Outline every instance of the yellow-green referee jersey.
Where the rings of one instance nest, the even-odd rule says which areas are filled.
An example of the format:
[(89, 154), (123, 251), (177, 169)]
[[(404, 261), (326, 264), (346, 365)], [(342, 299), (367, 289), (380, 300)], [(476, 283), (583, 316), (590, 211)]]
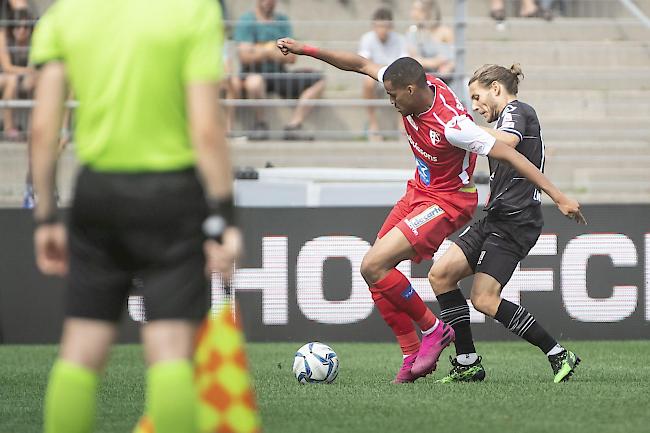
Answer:
[(76, 114), (75, 143), (80, 162), (96, 171), (117, 172), (149, 172), (178, 170), (194, 165), (194, 153), (190, 141), (187, 119), (185, 86), (189, 83), (218, 81), (222, 75), (223, 24), (218, 0), (58, 0), (48, 10), (36, 26), (31, 51), (31, 62), (36, 65), (59, 60), (64, 62), (71, 87), (79, 104)]

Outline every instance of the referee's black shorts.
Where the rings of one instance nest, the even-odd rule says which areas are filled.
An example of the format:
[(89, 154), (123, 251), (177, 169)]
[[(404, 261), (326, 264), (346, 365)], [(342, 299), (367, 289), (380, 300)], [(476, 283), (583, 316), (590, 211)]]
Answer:
[(534, 206), (526, 209), (517, 219), (504, 217), (500, 218), (495, 218), (489, 215), (474, 223), (461, 233), (454, 243), (460, 247), (474, 273), (484, 273), (493, 277), (504, 287), (510, 279), (518, 263), (527, 256), (530, 250), (536, 243), (542, 231), (543, 221), (540, 206)]
[(66, 301), (66, 316), (88, 318), (114, 322), (119, 320), (136, 277), (143, 283), (139, 289), (144, 298), (146, 320), (175, 319), (200, 320), (208, 310), (209, 302), (208, 282), (204, 273), (203, 233), (200, 227), (208, 212), (202, 188), (193, 169), (170, 172), (142, 173), (106, 173), (84, 168), (79, 174), (69, 221), (69, 243), (70, 261), (69, 284)]

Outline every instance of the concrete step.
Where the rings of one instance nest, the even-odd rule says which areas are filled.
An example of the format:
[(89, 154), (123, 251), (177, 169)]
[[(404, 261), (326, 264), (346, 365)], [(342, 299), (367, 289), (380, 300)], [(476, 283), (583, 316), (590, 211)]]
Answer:
[[(620, 140), (647, 141), (650, 136), (650, 122), (643, 110), (635, 111), (631, 108), (629, 116), (624, 118), (625, 111), (618, 111), (615, 116), (597, 115), (579, 110), (568, 112), (567, 111), (556, 113), (552, 106), (545, 110), (537, 110), (540, 119), (545, 140)], [(330, 106), (316, 107), (304, 123), (304, 131), (320, 133), (323, 138), (336, 139), (338, 134), (348, 139), (358, 136), (362, 138), (367, 126), (367, 111), (365, 107), (357, 106)], [(402, 119), (386, 99), (385, 104), (374, 108), (384, 131), (397, 131)], [(265, 116), (271, 128), (276, 135), (281, 133), (283, 125), (289, 120), (292, 111), (292, 107), (274, 107), (266, 109)], [(252, 110), (241, 106), (236, 113), (235, 131), (247, 131), (253, 124)], [(480, 121), (479, 116), (474, 116)]]
[(563, 115), (573, 116), (577, 115), (598, 117), (619, 116), (623, 113), (634, 113), (634, 117), (648, 116), (650, 119), (650, 91), (604, 91), (582, 90), (553, 91), (549, 90), (527, 90), (525, 80), (521, 84), (520, 99), (534, 106), (539, 116), (544, 117), (548, 115), (558, 116)]
[(570, 67), (583, 68), (621, 68), (650, 66), (650, 41), (606, 41), (590, 42), (582, 41), (578, 42), (570, 41), (498, 42), (467, 42), (467, 63), (469, 70), (486, 63), (507, 64), (507, 66), (514, 62), (522, 63), (524, 73), (528, 67), (560, 66), (564, 68)]
[[(331, 20), (369, 20), (374, 10), (380, 7), (389, 7), (393, 12), (395, 20), (409, 20), (410, 3), (403, 0), (357, 0), (344, 2), (333, 0), (278, 0), (277, 10), (286, 14), (296, 21), (304, 20), (313, 21), (320, 17), (326, 17)], [(581, 17), (614, 17), (629, 16), (619, 2), (614, 0), (571, 0), (565, 2), (565, 12), (568, 16)], [(489, 12), (489, 3), (484, 0), (470, 0), (466, 3), (468, 17), (487, 17)], [(252, 9), (252, 2), (237, 0), (226, 0), (228, 14), (231, 19), (236, 19), (243, 13)], [(454, 12), (454, 1), (438, 1), (443, 17), (452, 17)], [(517, 4), (506, 0), (506, 11), (509, 18), (518, 14)], [(526, 19), (531, 22), (536, 20)]]
[[(589, 148), (586, 141), (568, 141), (555, 148), (549, 148), (545, 172), (557, 185), (569, 192), (580, 194), (577, 198), (585, 202), (601, 202), (605, 197), (612, 202), (644, 202), (650, 193), (650, 147), (643, 147), (645, 143), (620, 141), (599, 143), (598, 147)], [(413, 157), (405, 141), (366, 142), (362, 141), (313, 141), (305, 142), (283, 141), (249, 141), (240, 139), (231, 141), (235, 166), (263, 167), (269, 163), (277, 167), (317, 166), (322, 167), (371, 168), (390, 168), (413, 169)], [(24, 146), (13, 143), (0, 143), (0, 206), (18, 206), (22, 199), (27, 159)], [(63, 155), (60, 167), (58, 184), (63, 203), (69, 203), (72, 191), (72, 185), (77, 166), (72, 150), (68, 149)], [(486, 158), (479, 158), (476, 172), (488, 172)]]
[[(623, 113), (632, 113), (636, 117), (650, 116), (650, 91), (636, 91), (624, 90), (620, 91), (570, 90), (561, 91), (543, 90), (530, 90), (526, 88), (527, 81), (525, 79), (521, 84), (519, 99), (535, 107), (540, 118), (565, 116), (596, 117), (600, 118), (612, 116), (619, 116)], [(326, 90), (325, 98), (333, 102), (338, 99), (359, 99), (361, 95), (359, 89), (350, 89), (346, 90), (334, 89), (330, 87)]]
[[(467, 69), (472, 71), (485, 63), (503, 64), (508, 66), (515, 62), (521, 63), (525, 73), (528, 67), (568, 67), (581, 68), (584, 72), (585, 68), (609, 68), (646, 67), (650, 66), (650, 39), (646, 41), (555, 41), (551, 40), (543, 41), (467, 41), (466, 46), (466, 55)], [(316, 44), (324, 48), (354, 52), (358, 51), (358, 41), (329, 41)], [(297, 68), (305, 67), (309, 68), (322, 69), (324, 63), (309, 57), (298, 57)]]
[(469, 20), (467, 28), (467, 41), (605, 41), (620, 41), (627, 40), (648, 41), (650, 37), (650, 30), (645, 27), (637, 20), (632, 18), (627, 19), (592, 19), (558, 18), (549, 23), (539, 20), (529, 20), (519, 19), (507, 20), (503, 26), (498, 26), (491, 20), (483, 20), (479, 19)]
[(626, 141), (622, 140), (606, 141), (601, 139), (593, 140), (545, 140), (547, 152), (547, 156), (568, 157), (566, 158), (575, 156), (584, 158), (605, 157), (612, 159), (633, 157), (650, 155), (650, 136), (644, 140), (635, 140)]
[[(650, 91), (650, 65), (643, 67), (637, 67), (615, 68), (611, 67), (603, 68), (591, 67), (586, 70), (580, 67), (553, 67), (527, 66), (524, 62), (523, 67), (525, 77), (520, 86), (520, 91), (539, 91), (543, 90), (558, 91)], [(358, 98), (361, 93), (362, 81), (363, 77), (358, 74), (348, 72), (346, 73), (329, 67), (324, 69), (327, 82), (326, 97), (335, 99)], [(466, 69), (466, 75), (470, 76), (474, 70), (484, 63), (472, 59), (472, 63)], [(500, 64), (512, 65), (514, 59)]]
[[(623, 41), (627, 40), (646, 41), (650, 39), (650, 31), (634, 18), (614, 19), (591, 19), (559, 18), (551, 22), (540, 20), (518, 19), (510, 19), (498, 26), (491, 18), (469, 18), (466, 23), (466, 41), (521, 41)], [(323, 21), (292, 21), (295, 38), (311, 41), (319, 46), (330, 42), (350, 42), (357, 43), (363, 33), (371, 29), (370, 20)], [(411, 20), (394, 22), (395, 31), (405, 33), (412, 24)], [(453, 27), (455, 22), (451, 15), (442, 20), (446, 25)]]

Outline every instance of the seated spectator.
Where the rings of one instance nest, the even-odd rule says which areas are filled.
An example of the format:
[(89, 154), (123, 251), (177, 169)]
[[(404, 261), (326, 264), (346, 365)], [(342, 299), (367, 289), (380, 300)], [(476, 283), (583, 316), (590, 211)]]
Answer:
[[(408, 56), (407, 45), (405, 37), (393, 30), (393, 16), (391, 10), (384, 8), (377, 9), (372, 17), (372, 31), (365, 33), (360, 40), (358, 54), (368, 59), (377, 64), (384, 65), (389, 65), (398, 58)], [(363, 83), (363, 97), (366, 99), (375, 99), (381, 96), (385, 96), (385, 92), (382, 86), (378, 82), (371, 78), (366, 76)], [(374, 107), (369, 106), (367, 109), (368, 113), (368, 138), (371, 140), (378, 140), (382, 138), (378, 133), (379, 127)]]
[[(11, 14), (11, 22), (0, 34), (0, 66), (2, 70), (0, 74), (0, 89), (2, 93), (3, 100), (13, 100), (19, 97), (30, 97), (35, 83), (35, 71), (28, 63), (33, 23), (33, 18), (27, 9), (16, 9)], [(19, 138), (20, 133), (15, 124), (12, 109), (5, 109), (3, 118), (5, 138), (12, 140)]]
[(436, 0), (415, 0), (411, 8), (411, 18), (415, 24), (410, 26), (406, 34), (409, 55), (419, 61), (427, 71), (432, 73), (450, 84), (453, 77), (454, 65), (454, 34), (451, 28), (441, 23), (441, 11)]
[[(257, 99), (266, 97), (268, 92), (274, 92), (285, 98), (299, 98), (299, 102), (295, 109), (291, 118), (284, 128), (286, 139), (303, 138), (300, 133), (303, 121), (313, 106), (303, 104), (304, 101), (318, 98), (322, 95), (325, 85), (323, 75), (312, 71), (296, 70), (289, 72), (285, 65), (296, 62), (296, 55), (284, 56), (276, 47), (276, 39), (293, 36), (288, 16), (275, 12), (276, 0), (257, 0), (255, 10), (242, 15), (237, 23), (234, 34), (234, 40), (238, 43), (237, 51), (241, 67), (241, 75), (231, 87), (237, 92), (241, 89), (247, 98)], [(263, 118), (263, 109), (257, 106), (254, 110), (255, 123), (253, 129), (258, 132), (252, 137), (260, 139), (267, 138), (268, 125)]]

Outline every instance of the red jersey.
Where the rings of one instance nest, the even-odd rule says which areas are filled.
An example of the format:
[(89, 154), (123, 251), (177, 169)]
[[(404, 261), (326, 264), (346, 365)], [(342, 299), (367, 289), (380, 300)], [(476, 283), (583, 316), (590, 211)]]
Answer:
[(418, 115), (411, 115), (403, 117), (407, 138), (415, 158), (417, 166), (414, 180), (409, 180), (409, 186), (413, 187), (426, 193), (439, 193), (455, 192), (469, 184), (475, 167), (477, 155), (469, 150), (452, 145), (449, 138), (449, 128), (459, 128), (455, 120), (465, 117), (471, 119), (471, 117), (452, 90), (441, 80), (427, 73), (427, 82), (434, 95), (433, 105), (430, 109)]

